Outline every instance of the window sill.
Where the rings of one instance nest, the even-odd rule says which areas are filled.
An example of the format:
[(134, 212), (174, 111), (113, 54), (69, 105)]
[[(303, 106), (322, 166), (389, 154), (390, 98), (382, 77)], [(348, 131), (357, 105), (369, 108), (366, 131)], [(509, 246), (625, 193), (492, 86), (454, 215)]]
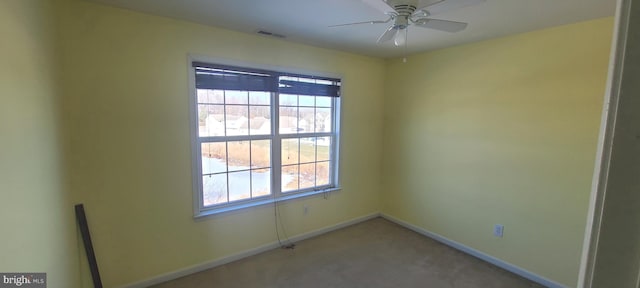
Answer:
[(259, 206), (265, 205), (296, 199), (308, 197), (320, 194), (333, 192), (343, 189), (340, 187), (333, 188), (329, 188), (320, 190), (316, 190), (286, 195), (276, 198), (270, 197), (263, 199), (234, 205), (215, 208), (200, 211), (193, 216), (197, 220), (210, 216), (246, 209)]

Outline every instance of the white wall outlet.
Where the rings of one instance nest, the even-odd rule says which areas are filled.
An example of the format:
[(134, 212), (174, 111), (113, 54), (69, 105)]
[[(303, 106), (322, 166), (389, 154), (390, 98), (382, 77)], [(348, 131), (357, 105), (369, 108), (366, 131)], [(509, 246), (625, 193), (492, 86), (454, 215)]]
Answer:
[(499, 224), (495, 224), (493, 231), (494, 236), (502, 238), (503, 236), (504, 229), (504, 225)]
[(306, 215), (309, 213), (309, 206), (305, 204), (303, 207), (303, 214)]

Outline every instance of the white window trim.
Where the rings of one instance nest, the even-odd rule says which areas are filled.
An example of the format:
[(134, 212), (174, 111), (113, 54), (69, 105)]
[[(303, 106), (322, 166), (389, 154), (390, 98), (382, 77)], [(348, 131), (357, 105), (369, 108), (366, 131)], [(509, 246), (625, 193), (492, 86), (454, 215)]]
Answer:
[[(189, 55), (187, 59), (189, 88), (188, 92), (190, 127), (192, 174), (192, 189), (194, 218), (198, 219), (209, 216), (285, 201), (323, 194), (341, 190), (340, 163), (340, 153), (341, 117), (342, 111), (340, 98), (334, 99), (333, 103), (335, 120), (332, 124), (335, 132), (331, 135), (334, 139), (330, 159), (333, 185), (319, 189), (316, 187), (299, 190), (290, 194), (281, 192), (281, 177), (275, 177), (274, 169), (281, 169), (271, 164), (272, 187), (278, 187), (278, 191), (272, 191), (271, 195), (228, 204), (221, 205), (205, 209), (203, 203), (202, 192), (200, 188), (202, 184), (201, 157), (198, 137), (197, 102), (193, 97), (197, 94), (195, 83), (195, 69), (191, 63), (196, 62), (215, 63), (225, 65), (275, 71), (279, 72), (341, 79), (341, 83), (344, 88), (344, 81), (340, 75), (313, 71), (250, 63), (195, 55)], [(299, 134), (279, 134), (278, 117), (274, 117), (275, 120), (271, 122), (272, 126), (272, 148), (271, 157), (280, 159), (280, 138), (299, 138)], [(276, 115), (277, 104), (275, 94), (272, 94), (271, 105), (270, 104), (272, 115)]]

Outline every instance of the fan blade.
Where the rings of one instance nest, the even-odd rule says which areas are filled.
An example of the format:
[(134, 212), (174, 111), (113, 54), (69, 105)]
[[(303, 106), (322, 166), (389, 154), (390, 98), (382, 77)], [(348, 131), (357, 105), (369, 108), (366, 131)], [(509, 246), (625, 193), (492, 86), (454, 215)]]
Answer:
[(394, 38), (394, 37), (398, 31), (398, 29), (394, 26), (393, 26), (388, 29), (378, 38), (377, 43), (381, 43), (389, 41)]
[(395, 10), (384, 1), (382, 0), (362, 0), (362, 2), (366, 3), (366, 4), (375, 9), (386, 14), (391, 12), (395, 12)]
[(464, 7), (474, 5), (476, 5), (486, 1), (484, 0), (445, 0), (426, 6), (421, 9), (428, 11), (429, 15), (434, 15), (446, 12), (447, 11)]
[(463, 30), (467, 27), (468, 23), (458, 22), (445, 20), (433, 19), (419, 19), (416, 21), (414, 21), (414, 24), (419, 27), (428, 28), (441, 31), (449, 32), (453, 33), (454, 32), (458, 32)]
[(360, 22), (350, 23), (327, 26), (330, 27), (337, 27), (354, 25), (367, 24), (377, 24), (386, 23), (390, 22), (392, 18), (388, 18), (387, 20), (381, 21), (383, 20), (379, 20)]

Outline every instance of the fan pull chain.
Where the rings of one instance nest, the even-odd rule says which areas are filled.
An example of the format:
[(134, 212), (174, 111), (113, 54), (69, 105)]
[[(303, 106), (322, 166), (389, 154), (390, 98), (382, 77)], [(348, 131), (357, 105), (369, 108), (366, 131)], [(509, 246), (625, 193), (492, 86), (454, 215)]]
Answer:
[(404, 48), (404, 52), (405, 56), (404, 56), (402, 61), (404, 62), (402, 63), (406, 63), (407, 61), (406, 54), (407, 56), (408, 47), (407, 49), (409, 37), (408, 36), (408, 30), (407, 30), (405, 43)]

